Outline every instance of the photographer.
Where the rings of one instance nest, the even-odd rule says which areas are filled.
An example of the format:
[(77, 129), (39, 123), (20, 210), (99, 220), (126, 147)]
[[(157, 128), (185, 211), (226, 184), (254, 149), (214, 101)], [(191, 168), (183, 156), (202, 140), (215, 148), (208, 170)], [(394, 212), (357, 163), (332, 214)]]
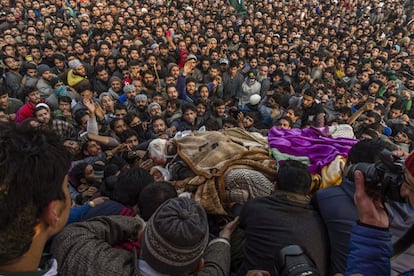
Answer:
[[(354, 175), (356, 189), (354, 198), (360, 220), (353, 226), (351, 234), (350, 247), (347, 263), (347, 270), (345, 275), (349, 275), (357, 273), (365, 275), (390, 275), (391, 269), (390, 261), (392, 254), (392, 248), (391, 235), (388, 230), (389, 224), (389, 218), (386, 210), (378, 194), (367, 192), (364, 177), (361, 171), (357, 170)], [(402, 185), (401, 186), (400, 195), (407, 200), (410, 205), (414, 206), (414, 177), (412, 173), (414, 170), (414, 154), (410, 154), (406, 159)]]

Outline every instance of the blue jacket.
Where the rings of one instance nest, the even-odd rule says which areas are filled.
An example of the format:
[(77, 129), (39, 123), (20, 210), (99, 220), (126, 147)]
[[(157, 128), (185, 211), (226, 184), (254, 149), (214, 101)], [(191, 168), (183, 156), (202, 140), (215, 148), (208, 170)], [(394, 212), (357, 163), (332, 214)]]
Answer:
[(388, 231), (373, 227), (366, 226), (358, 224), (354, 224), (351, 231), (350, 250), (347, 261), (347, 269), (345, 275), (360, 274), (365, 276), (390, 275), (391, 271), (391, 266), (390, 259), (392, 255), (392, 248), (391, 235)]

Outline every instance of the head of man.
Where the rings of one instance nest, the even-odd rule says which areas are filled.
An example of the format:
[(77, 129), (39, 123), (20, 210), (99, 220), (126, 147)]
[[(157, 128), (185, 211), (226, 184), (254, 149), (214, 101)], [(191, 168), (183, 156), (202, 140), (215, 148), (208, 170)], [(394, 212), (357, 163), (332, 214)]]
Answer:
[(86, 70), (83, 64), (78, 59), (74, 59), (70, 61), (69, 60), (68, 66), (69, 64), (69, 68), (73, 70), (74, 74), (83, 77), (85, 77), (87, 73), (86, 74)]
[(4, 162), (0, 163), (0, 218), (2, 222), (0, 229), (0, 241), (2, 245), (0, 249), (0, 271), (35, 271), (39, 264), (43, 247), (49, 238), (60, 231), (65, 225), (68, 217), (71, 204), (68, 188), (67, 175), (70, 164), (70, 155), (56, 135), (39, 129), (25, 128), (10, 124), (0, 124), (0, 152)]
[(0, 108), (6, 109), (8, 106), (9, 105), (8, 100), (9, 99), (7, 90), (3, 87), (1, 85), (0, 90)]
[(138, 135), (135, 130), (130, 129), (128, 129), (124, 131), (119, 135), (121, 142), (127, 144), (130, 149), (134, 149), (139, 143)]
[(34, 105), (38, 104), (39, 103), (41, 98), (40, 99), (40, 94), (37, 88), (33, 87), (25, 87), (23, 91), (24, 96), (25, 95), (27, 102), (29, 102)]
[(114, 107), (115, 103), (112, 97), (109, 93), (104, 92), (99, 95), (99, 98), (101, 106), (102, 106), (106, 113), (110, 114), (114, 113)]
[(306, 165), (298, 161), (294, 160), (286, 160), (280, 167), (276, 177), (276, 183), (279, 190), (298, 194), (303, 195), (307, 195), (309, 192), (311, 181), (311, 176)]
[(135, 102), (140, 113), (141, 112), (145, 112), (147, 108), (148, 104), (148, 97), (144, 94), (140, 94), (135, 97)]
[[(191, 199), (185, 198), (174, 198), (166, 201), (157, 209), (148, 222), (141, 241), (142, 245), (142, 256), (149, 266), (158, 272), (171, 275), (187, 275), (200, 270), (203, 266), (202, 256), (208, 240), (208, 227), (207, 218), (204, 209), (197, 203)], [(168, 231), (174, 227), (175, 231)]]
[(167, 126), (165, 121), (161, 116), (157, 116), (157, 117), (152, 118), (152, 126), (154, 134), (159, 135), (165, 133), (166, 129), (167, 131)]
[(51, 120), (51, 116), (49, 107), (45, 104), (43, 103), (39, 103), (34, 110), (34, 114), (36, 119), (40, 124), (44, 125), (48, 125)]
[(182, 119), (191, 125), (194, 125), (197, 117), (197, 108), (192, 104), (184, 104), (182, 108)]

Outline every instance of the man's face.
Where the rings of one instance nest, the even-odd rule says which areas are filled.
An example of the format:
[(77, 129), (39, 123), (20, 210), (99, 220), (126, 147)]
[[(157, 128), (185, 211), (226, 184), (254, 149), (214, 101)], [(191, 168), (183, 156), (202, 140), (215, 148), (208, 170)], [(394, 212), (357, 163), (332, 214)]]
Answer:
[(86, 70), (84, 66), (83, 66), (79, 67), (80, 68), (74, 70), (74, 72), (78, 75), (83, 77), (86, 76)]
[(108, 81), (109, 77), (109, 75), (107, 71), (105, 70), (101, 70), (103, 71), (99, 71), (98, 74), (98, 79), (104, 81)]
[(82, 100), (85, 99), (93, 99), (93, 92), (90, 90), (85, 90), (80, 93)]
[(43, 124), (48, 124), (51, 118), (50, 113), (50, 111), (44, 108), (40, 109), (42, 110), (37, 111), (35, 115), (38, 122), (42, 123)]
[(43, 73), (41, 77), (46, 80), (49, 81), (52, 79), (53, 75), (51, 71), (47, 71)]
[(18, 70), (19, 66), (19, 62), (17, 61), (13, 58), (8, 58), (6, 59), (5, 60), (5, 65), (11, 70)]
[(401, 110), (396, 109), (392, 109), (389, 111), (388, 118), (390, 119), (394, 119), (398, 118), (402, 114)]
[(312, 106), (312, 105), (314, 101), (314, 99), (310, 96), (305, 96), (307, 95), (303, 96), (303, 101), (302, 103), (303, 107), (308, 107)]
[(90, 156), (97, 156), (102, 153), (102, 151), (101, 146), (94, 141), (89, 141), (87, 147), (85, 152), (84, 150), (85, 155)]
[(120, 81), (116, 80), (114, 80), (113, 82), (112, 80), (111, 87), (115, 92), (117, 92), (121, 91), (122, 87), (122, 85)]
[(139, 99), (141, 100), (136, 101), (136, 104), (140, 112), (142, 112), (146, 110), (148, 103), (146, 100)]
[(153, 121), (153, 125), (152, 123), (153, 128), (153, 132), (156, 134), (161, 134), (165, 132), (167, 128), (166, 129), (166, 125), (164, 121), (160, 119)]
[(194, 110), (189, 109), (187, 110), (183, 113), (183, 119), (189, 123), (190, 124), (194, 124), (197, 116), (196, 112), (192, 111)]
[(177, 106), (174, 104), (168, 103), (166, 107), (166, 115), (168, 116), (172, 116), (177, 110)]
[(114, 102), (112, 98), (108, 96), (103, 96), (102, 99), (101, 103), (103, 108), (104, 108), (106, 112), (112, 113), (113, 111), (114, 106)]
[(7, 93), (0, 96), (0, 106), (1, 108), (6, 109), (8, 106), (8, 95)]
[(127, 110), (125, 109), (117, 109), (116, 108), (115, 113), (116, 118), (124, 118), (127, 114)]
[(125, 141), (125, 142), (131, 149), (136, 147), (139, 143), (138, 138), (134, 135), (130, 137), (128, 137)]
[(126, 96), (128, 100), (134, 101), (134, 99), (136, 95), (136, 90), (128, 90), (130, 91), (126, 92)]
[(217, 116), (221, 117), (225, 117), (225, 105), (219, 105), (221, 106), (217, 106), (216, 109)]
[(78, 142), (70, 140), (66, 140), (65, 142), (64, 140), (64, 145), (71, 154), (75, 156), (80, 154), (81, 150), (81, 148)]
[(27, 95), (28, 101), (35, 105), (40, 102), (40, 95), (39, 91), (34, 91), (32, 92)]
[(191, 95), (193, 95), (195, 93), (196, 89), (196, 84), (194, 82), (190, 82), (186, 84), (186, 92)]
[(70, 103), (61, 101), (59, 103), (59, 109), (62, 111), (66, 111), (70, 112), (71, 111), (71, 107)]

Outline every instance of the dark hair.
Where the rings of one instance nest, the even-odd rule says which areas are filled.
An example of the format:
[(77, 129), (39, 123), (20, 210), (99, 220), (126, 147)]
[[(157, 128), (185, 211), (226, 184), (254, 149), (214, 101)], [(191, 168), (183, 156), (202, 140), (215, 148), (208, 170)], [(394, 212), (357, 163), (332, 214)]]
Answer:
[(197, 112), (197, 110), (196, 106), (192, 105), (194, 104), (188, 103), (186, 103), (182, 105), (181, 109), (183, 114), (188, 110), (192, 110), (193, 112)]
[(74, 118), (76, 123), (80, 126), (82, 125), (82, 119), (85, 115), (89, 115), (87, 110), (85, 108), (81, 108), (77, 110), (76, 110), (74, 114)]
[(35, 227), (39, 222), (39, 218), (49, 203), (55, 200), (66, 200), (62, 185), (69, 168), (71, 160), (71, 155), (66, 149), (58, 136), (54, 133), (44, 130), (29, 128), (24, 128), (11, 123), (0, 123), (0, 222), (0, 242), (1, 246), (0, 253), (0, 266), (22, 256), (30, 248), (35, 231)]
[(140, 194), (138, 204), (140, 211), (140, 215), (146, 222), (150, 218), (160, 205), (169, 199), (178, 197), (177, 192), (173, 186), (166, 182), (155, 182), (143, 188)]
[(121, 143), (125, 143), (127, 139), (133, 136), (139, 137), (136, 131), (132, 129), (128, 129), (119, 134), (119, 137), (121, 141)]
[(117, 183), (112, 194), (112, 199), (121, 203), (127, 206), (131, 207), (137, 204), (141, 192), (144, 187), (153, 182), (153, 177), (145, 170), (141, 168), (131, 168), (131, 169), (119, 175)]
[(64, 102), (67, 103), (71, 103), (72, 101), (72, 99), (68, 96), (59, 96), (58, 99), (58, 103)]
[(114, 110), (127, 110), (127, 108), (125, 104), (120, 103), (116, 103), (114, 106)]
[(304, 195), (308, 194), (311, 182), (311, 176), (306, 165), (296, 160), (286, 160), (280, 167), (276, 176), (278, 189)]
[(362, 162), (367, 163), (374, 163), (378, 161), (379, 160), (381, 151), (384, 149), (384, 145), (380, 143), (373, 140), (362, 140), (357, 143), (353, 145), (348, 154), (347, 163), (348, 164), (354, 164)]

